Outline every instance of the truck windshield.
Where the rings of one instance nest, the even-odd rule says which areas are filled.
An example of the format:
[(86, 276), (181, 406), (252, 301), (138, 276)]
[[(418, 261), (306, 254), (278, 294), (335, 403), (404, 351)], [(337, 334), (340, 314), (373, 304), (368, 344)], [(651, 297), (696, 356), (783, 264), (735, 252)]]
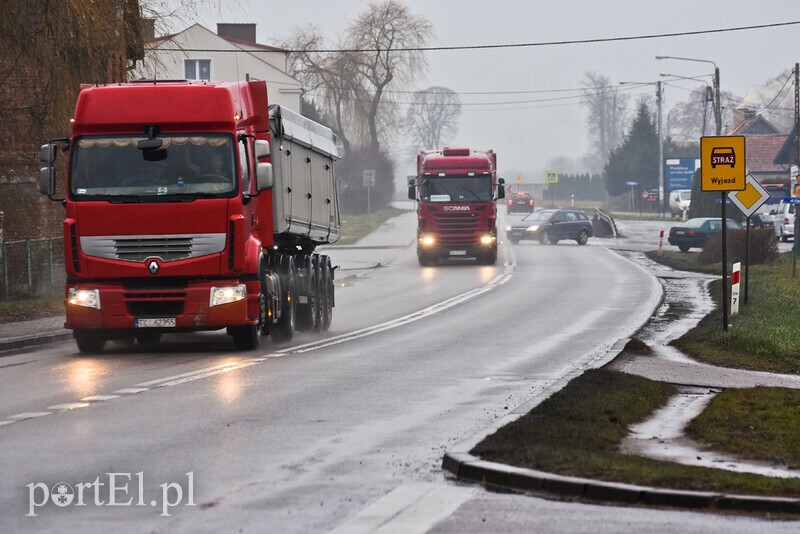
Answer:
[(234, 154), (235, 144), (232, 136), (223, 134), (194, 135), (167, 135), (159, 137), (161, 147), (140, 149), (139, 141), (145, 141), (146, 137), (81, 137), (73, 143), (70, 178), (70, 190), (73, 200), (90, 200), (105, 199), (126, 202), (145, 202), (153, 200), (187, 199), (205, 197), (230, 197), (236, 190)]
[(492, 176), (488, 175), (471, 176), (465, 175), (449, 175), (444, 177), (438, 176), (429, 176), (424, 178), (421, 187), (421, 197), (424, 202), (440, 202), (444, 203), (463, 202), (487, 202), (493, 200)]

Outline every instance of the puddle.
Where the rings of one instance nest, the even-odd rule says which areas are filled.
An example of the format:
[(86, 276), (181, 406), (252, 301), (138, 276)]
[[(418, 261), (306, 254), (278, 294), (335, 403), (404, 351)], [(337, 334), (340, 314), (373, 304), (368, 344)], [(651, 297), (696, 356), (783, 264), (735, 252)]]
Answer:
[(681, 386), (679, 394), (669, 400), (666, 406), (654, 413), (650, 419), (632, 427), (621, 445), (622, 452), (689, 465), (700, 466), (782, 478), (800, 478), (800, 472), (765, 463), (742, 461), (732, 456), (709, 450), (707, 446), (687, 438), (684, 433), (687, 424), (704, 410), (713, 397), (725, 387), (754, 387), (759, 384), (783, 387), (800, 387), (800, 376), (717, 368), (700, 363), (684, 354), (670, 343), (698, 324), (700, 320), (714, 309), (707, 287), (714, 276), (676, 271), (654, 262), (641, 253), (618, 251), (656, 274), (665, 290), (663, 302), (654, 315), (636, 336), (653, 349), (653, 355), (644, 357), (628, 355), (611, 364), (613, 368), (659, 380), (650, 374), (660, 375), (663, 381), (688, 384), (709, 384), (715, 387)]
[(703, 411), (708, 404), (719, 391), (706, 388), (692, 388), (684, 387), (680, 393), (669, 400), (667, 405), (655, 412), (651, 418), (637, 425), (631, 426), (629, 436), (624, 439), (621, 445), (622, 452), (694, 466), (706, 467), (781, 478), (800, 478), (800, 471), (785, 469), (763, 463), (741, 461), (731, 456), (709, 450), (684, 435), (684, 429), (691, 420)]

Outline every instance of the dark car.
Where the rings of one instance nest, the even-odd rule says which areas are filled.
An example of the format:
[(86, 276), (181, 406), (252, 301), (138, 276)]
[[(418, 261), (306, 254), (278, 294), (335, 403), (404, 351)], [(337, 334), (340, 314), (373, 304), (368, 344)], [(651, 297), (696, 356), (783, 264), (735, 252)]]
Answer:
[(537, 240), (543, 244), (557, 244), (559, 240), (574, 240), (581, 245), (585, 245), (593, 233), (592, 223), (586, 214), (580, 210), (566, 209), (543, 209), (534, 212), (523, 218), (520, 222), (510, 225), (506, 228), (507, 234), (512, 243), (517, 243), (522, 240)]
[(530, 213), (535, 210), (534, 200), (530, 193), (524, 192), (516, 192), (507, 198), (507, 213), (518, 212)]
[[(669, 244), (677, 246), (681, 252), (686, 252), (691, 248), (702, 248), (708, 239), (722, 232), (722, 218), (693, 218), (680, 225), (674, 226), (670, 229), (668, 240)], [(741, 225), (737, 222), (727, 218), (727, 229), (732, 230), (741, 229)]]

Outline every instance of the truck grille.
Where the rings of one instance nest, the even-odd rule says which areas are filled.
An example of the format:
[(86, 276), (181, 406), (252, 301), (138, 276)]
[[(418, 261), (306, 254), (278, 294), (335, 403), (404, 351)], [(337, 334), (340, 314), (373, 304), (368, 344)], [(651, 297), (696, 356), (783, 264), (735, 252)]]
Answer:
[(226, 237), (225, 233), (215, 234), (146, 235), (142, 236), (92, 236), (80, 238), (81, 248), (86, 255), (102, 258), (134, 262), (141, 262), (149, 258), (158, 258), (165, 262), (200, 257), (220, 252), (225, 248)]
[(451, 247), (462, 247), (471, 246), (479, 244), (480, 216), (476, 213), (468, 212), (458, 213), (460, 212), (435, 213), (435, 223), (439, 233), (439, 241), (442, 246)]

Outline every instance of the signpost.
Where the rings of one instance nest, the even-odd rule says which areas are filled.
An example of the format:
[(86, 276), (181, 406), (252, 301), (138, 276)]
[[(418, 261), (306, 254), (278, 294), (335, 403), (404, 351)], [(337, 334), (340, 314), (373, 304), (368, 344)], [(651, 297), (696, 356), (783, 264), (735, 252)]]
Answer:
[(556, 184), (558, 181), (558, 171), (552, 170), (547, 170), (546, 173), (546, 183), (551, 185), (549, 187), (551, 194), (551, 205), (554, 206), (554, 188), (552, 184)]
[(731, 289), (731, 316), (738, 314), (739, 305), (740, 283), (740, 262), (733, 263), (731, 281), (732, 286)]
[(722, 247), (722, 282), (723, 330), (727, 332), (728, 328), (727, 261), (727, 220), (725, 191), (741, 191), (746, 188), (745, 177), (746, 160), (744, 136), (706, 136), (701, 138), (701, 181), (702, 191), (721, 191)]
[(363, 184), (367, 189), (367, 215), (371, 214), (370, 205), (370, 195), (371, 187), (375, 185), (375, 179), (376, 171), (373, 169), (364, 169), (363, 172)]
[(751, 174), (747, 174), (745, 181), (746, 183), (745, 188), (741, 191), (732, 191), (728, 193), (727, 198), (745, 215), (746, 219), (745, 266), (745, 278), (744, 303), (748, 304), (749, 282), (749, 257), (750, 243), (751, 217), (770, 197), (769, 193)]
[(638, 185), (638, 181), (627, 181), (626, 184), (631, 187), (631, 211), (635, 211), (634, 191), (634, 187)]

